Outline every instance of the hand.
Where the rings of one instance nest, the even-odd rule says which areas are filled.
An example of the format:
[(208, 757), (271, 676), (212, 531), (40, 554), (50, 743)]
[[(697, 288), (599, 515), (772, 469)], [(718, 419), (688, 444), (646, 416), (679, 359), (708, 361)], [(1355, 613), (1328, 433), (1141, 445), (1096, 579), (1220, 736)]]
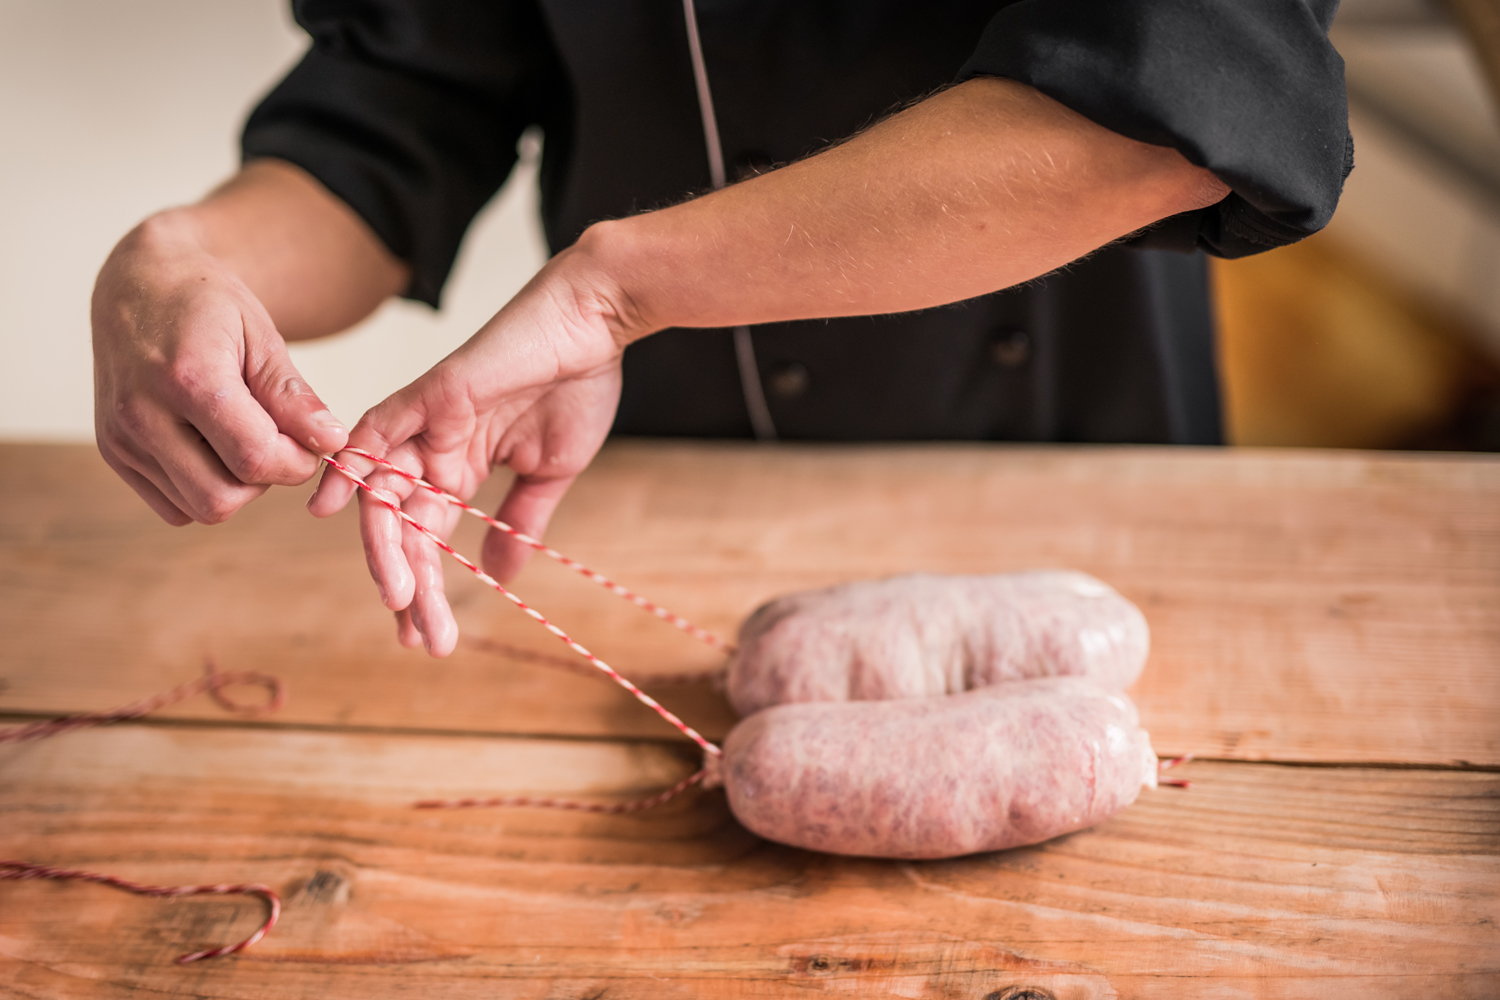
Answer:
[(347, 431), (298, 374), (269, 315), (246, 285), (218, 259), (202, 249), (189, 216), (179, 211), (150, 219), (120, 242), (100, 272), (92, 301), (96, 442), (104, 459), (161, 517), (173, 525), (221, 522), (273, 484), (294, 485), (308, 480), (318, 470), (318, 454), (343, 447)]
[[(378, 455), (467, 501), (495, 464), (509, 466), (517, 476), (495, 516), (532, 537), (540, 537), (563, 494), (601, 446), (611, 424), (621, 391), (620, 361), (629, 328), (619, 292), (588, 264), (582, 244), (555, 257), (517, 296), (464, 345), (430, 371), (365, 414), (350, 435), (349, 443)], [(368, 566), (386, 606), (397, 613), (398, 639), (409, 648), (423, 644), (433, 656), (447, 656), (457, 643), (457, 626), (444, 594), (441, 551), (384, 507), (361, 494), (361, 526)], [(457, 522), (461, 511), (402, 478), (349, 455), (346, 462), (415, 519), (446, 539)], [(481, 562), (486, 571), (503, 582), (522, 567), (531, 549), (493, 528), (485, 538)], [(329, 516), (344, 506), (357, 487), (330, 468), (308, 506), (315, 516)]]

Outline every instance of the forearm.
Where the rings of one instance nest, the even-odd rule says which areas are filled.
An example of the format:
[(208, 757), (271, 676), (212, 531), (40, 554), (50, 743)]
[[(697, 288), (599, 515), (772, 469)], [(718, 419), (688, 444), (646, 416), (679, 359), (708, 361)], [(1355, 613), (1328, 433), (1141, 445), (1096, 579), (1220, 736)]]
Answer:
[[(538, 536), (566, 487), (589, 461), (609, 430), (619, 396), (623, 345), (667, 326), (718, 327), (802, 318), (906, 311), (969, 298), (1038, 276), (1151, 222), (1222, 198), (1225, 186), (1172, 151), (1144, 145), (1105, 130), (1025, 86), (996, 80), (975, 80), (947, 91), (818, 156), (675, 207), (593, 226), (575, 245), (557, 256), (476, 335), (427, 374), (366, 413), (349, 440), (464, 496), (470, 494), (492, 464), (507, 464), (517, 474), (497, 517)], [(457, 634), (432, 547), (403, 548), (401, 523), (371, 504), (362, 517), (366, 551), (388, 606), (400, 613), (402, 641), (446, 656)], [(493, 531), (485, 543), (485, 565), (502, 580), (518, 569), (528, 549)], [(344, 506), (354, 487), (334, 475), (323, 482), (309, 509), (324, 516)], [(421, 511), (431, 498), (375, 471), (378, 481)]]
[(804, 318), (908, 311), (961, 300), (1035, 278), (1166, 216), (1211, 204), (1228, 193), (1224, 184), (1171, 149), (1143, 144), (1108, 131), (1024, 85), (983, 77), (969, 81), (892, 117), (842, 145), (795, 164), (668, 209), (594, 227), (580, 243), (579, 251), (617, 286), (620, 336), (628, 340), (668, 326), (716, 327)]
[(165, 211), (145, 222), (125, 240), (167, 254), (180, 250), (205, 252), (226, 265), (266, 308), (282, 337), (292, 341), (332, 334), (353, 325), (408, 283), (409, 271), (350, 208), (297, 167), (281, 161), (263, 160), (253, 162), (197, 204)]

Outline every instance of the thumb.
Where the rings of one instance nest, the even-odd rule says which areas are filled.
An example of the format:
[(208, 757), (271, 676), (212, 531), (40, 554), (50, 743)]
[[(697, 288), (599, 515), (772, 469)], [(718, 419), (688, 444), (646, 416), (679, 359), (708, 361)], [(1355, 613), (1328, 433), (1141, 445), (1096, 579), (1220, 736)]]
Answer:
[[(536, 479), (517, 476), (496, 514), (497, 519), (534, 538), (540, 539), (555, 509), (575, 477)], [(531, 547), (507, 534), (492, 528), (487, 532), (482, 548), (481, 561), (486, 571), (502, 582), (508, 582), (524, 566), (532, 551)]]
[(245, 376), (250, 392), (272, 418), (279, 431), (316, 455), (329, 454), (340, 450), (348, 443), (349, 431), (333, 414), (297, 371), (280, 336), (273, 333), (249, 351)]

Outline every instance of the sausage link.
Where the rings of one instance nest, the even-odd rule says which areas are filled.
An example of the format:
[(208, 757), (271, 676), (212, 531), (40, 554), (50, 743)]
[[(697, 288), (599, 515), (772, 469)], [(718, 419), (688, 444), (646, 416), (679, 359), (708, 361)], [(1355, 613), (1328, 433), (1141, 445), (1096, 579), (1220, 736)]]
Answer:
[(836, 854), (915, 859), (950, 857), (1035, 843), (1096, 824), (1132, 803), (1143, 786), (1156, 786), (1157, 761), (1130, 699), (1081, 678), (1018, 681), (951, 696), (886, 701), (802, 703), (771, 707), (740, 722), (724, 742), (723, 778), (732, 810), (742, 824), (762, 837), (797, 847)]
[(862, 581), (782, 596), (760, 607), (741, 627), (738, 651), (728, 664), (728, 698), (742, 717), (773, 705), (798, 702), (883, 700), (953, 694), (1001, 682), (1049, 676), (1083, 676), (1111, 690), (1123, 691), (1138, 678), (1149, 651), (1149, 629), (1139, 609), (1107, 585), (1086, 574), (1070, 571), (1036, 571), (1001, 575), (947, 576), (916, 574), (875, 581)]

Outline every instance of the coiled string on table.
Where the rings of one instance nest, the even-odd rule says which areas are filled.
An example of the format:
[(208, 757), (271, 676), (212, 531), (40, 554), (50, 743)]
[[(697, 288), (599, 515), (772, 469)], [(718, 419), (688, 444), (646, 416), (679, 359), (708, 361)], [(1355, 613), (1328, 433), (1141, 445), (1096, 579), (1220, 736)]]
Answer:
[[(282, 681), (274, 676), (252, 671), (219, 672), (210, 658), (206, 663), (204, 676), (157, 695), (112, 710), (64, 716), (0, 730), (0, 745), (45, 738), (82, 728), (139, 718), (158, 710), (205, 692), (226, 711), (246, 717), (258, 717), (276, 712), (285, 704), (286, 692)], [(220, 689), (237, 684), (262, 685), (268, 692), (268, 701), (259, 705), (247, 705), (235, 702), (225, 696)]]
[[(717, 783), (720, 749), (445, 542), (437, 534), (375, 491), (359, 474), (329, 454), (322, 460), (427, 538), (528, 615), (585, 660), (696, 743), (704, 751), (704, 767), (665, 790), (646, 799), (619, 803), (600, 803), (548, 797), (520, 796), (419, 801), (413, 806), (423, 809), (510, 807), (551, 808), (605, 814), (628, 814), (661, 805), (696, 785)], [(64, 716), (0, 730), (0, 744), (40, 739), (87, 727), (137, 718), (205, 692), (226, 710), (249, 717), (273, 713), (285, 704), (285, 687), (278, 678), (253, 671), (219, 672), (209, 660), (205, 676), (158, 695), (113, 710)], [(265, 899), (269, 908), (267, 919), (251, 936), (235, 944), (188, 953), (175, 960), (180, 964), (238, 953), (260, 941), (278, 920), (282, 902), (275, 891), (261, 883), (155, 886), (88, 871), (54, 867), (13, 860), (0, 860), (0, 881), (40, 880), (71, 881), (101, 884), (148, 897), (167, 898), (197, 895), (256, 895)], [(373, 461), (590, 579), (612, 593), (720, 651), (733, 653), (733, 647), (712, 633), (489, 515), (416, 475), (362, 449), (351, 448), (346, 451)], [(226, 698), (221, 689), (232, 684), (255, 684), (267, 688), (269, 699), (261, 705), (245, 705)]]
[(281, 902), (277, 893), (268, 886), (259, 883), (158, 886), (134, 882), (114, 876), (80, 870), (56, 868), (11, 860), (0, 860), (0, 880), (41, 880), (74, 881), (106, 885), (139, 895), (158, 898), (170, 898), (198, 895), (258, 895), (268, 903), (268, 915), (263, 924), (249, 937), (235, 944), (187, 953), (177, 958), (175, 964), (184, 965), (203, 959), (219, 957), (240, 952), (260, 941), (274, 926), (280, 916)]
[[(147, 699), (112, 710), (66, 716), (0, 730), (0, 745), (46, 738), (82, 728), (137, 718), (199, 694), (208, 693), (223, 709), (242, 716), (256, 717), (273, 713), (284, 705), (286, 693), (283, 683), (275, 676), (249, 671), (219, 672), (209, 659), (204, 676)], [(235, 944), (188, 953), (176, 959), (177, 965), (236, 953), (258, 942), (277, 923), (282, 903), (274, 890), (260, 883), (160, 886), (143, 884), (108, 875), (72, 869), (55, 868), (16, 860), (0, 860), (0, 881), (43, 880), (91, 882), (105, 885), (143, 896), (165, 898), (198, 895), (258, 895), (268, 903), (267, 919), (251, 936)], [(253, 684), (265, 687), (270, 695), (265, 703), (248, 705), (235, 702), (224, 695), (221, 688), (237, 684)]]

